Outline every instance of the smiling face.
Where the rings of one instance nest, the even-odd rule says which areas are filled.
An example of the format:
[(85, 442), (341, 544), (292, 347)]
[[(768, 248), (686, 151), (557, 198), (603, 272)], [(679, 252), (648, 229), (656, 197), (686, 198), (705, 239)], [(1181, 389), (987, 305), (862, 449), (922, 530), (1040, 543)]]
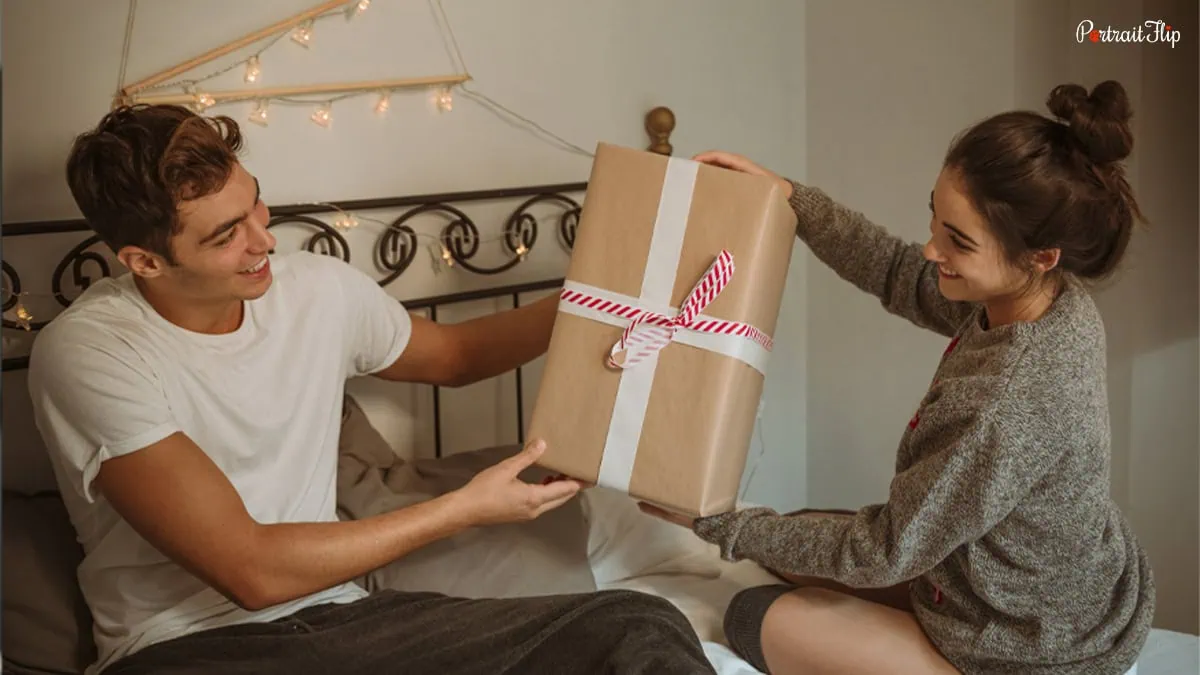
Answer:
[(931, 195), (930, 206), (931, 215), (930, 228), (931, 238), (923, 249), (924, 257), (938, 265), (940, 290), (946, 299), (987, 304), (1017, 297), (1028, 288), (1032, 273), (1021, 269), (1007, 260), (999, 240), (990, 232), (982, 216), (975, 210), (963, 189), (955, 171), (948, 167), (940, 173)]
[(272, 279), (268, 254), (275, 246), (275, 238), (268, 232), (269, 211), (261, 199), (258, 181), (237, 162), (228, 180), (219, 191), (179, 204), (180, 228), (170, 241), (174, 259), (173, 265), (160, 256), (136, 247), (129, 247), (121, 252), (122, 261), (149, 286), (158, 301), (172, 304), (175, 315), (188, 306), (207, 313), (223, 307), (240, 306), (241, 301), (259, 298), (269, 289)]

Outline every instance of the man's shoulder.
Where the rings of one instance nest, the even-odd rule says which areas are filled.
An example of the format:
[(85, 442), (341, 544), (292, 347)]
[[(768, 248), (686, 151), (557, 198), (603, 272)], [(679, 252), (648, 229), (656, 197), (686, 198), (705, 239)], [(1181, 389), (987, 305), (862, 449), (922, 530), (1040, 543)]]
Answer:
[(135, 330), (144, 324), (143, 317), (144, 311), (130, 294), (127, 280), (122, 278), (105, 278), (90, 287), (42, 328), (34, 341), (35, 348), (39, 346), (58, 348), (62, 346), (82, 342), (103, 341), (107, 338), (119, 336), (122, 332)]
[(271, 261), (277, 279), (292, 279), (303, 281), (315, 274), (320, 275), (336, 274), (351, 268), (348, 264), (339, 257), (302, 250), (274, 256)]
[(124, 361), (138, 361), (134, 357), (135, 345), (148, 333), (150, 324), (145, 315), (145, 309), (130, 292), (127, 280), (105, 278), (88, 289), (40, 330), (33, 341), (30, 353), (29, 374), (32, 382), (47, 370), (63, 372), (75, 366), (86, 365), (100, 358), (114, 358)]

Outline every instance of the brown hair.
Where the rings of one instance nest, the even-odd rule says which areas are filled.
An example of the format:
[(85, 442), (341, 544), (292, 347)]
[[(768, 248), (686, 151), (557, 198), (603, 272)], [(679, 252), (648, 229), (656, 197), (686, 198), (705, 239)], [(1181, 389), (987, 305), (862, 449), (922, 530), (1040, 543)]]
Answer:
[(1134, 217), (1144, 220), (1120, 163), (1132, 152), (1133, 140), (1129, 125), (1132, 113), (1124, 88), (1114, 80), (1098, 84), (1090, 93), (1080, 85), (1067, 84), (1054, 87), (1046, 102), (1053, 119), (1030, 111), (1005, 112), (980, 122), (954, 140), (944, 160), (945, 167), (956, 169), (972, 202), (1001, 243), (1009, 262), (1025, 266), (1032, 251), (1060, 248), (1059, 270), (1086, 279), (1102, 279), (1113, 273), (1123, 256), (1132, 232)]
[(90, 226), (115, 253), (125, 246), (138, 246), (174, 262), (170, 240), (179, 228), (178, 206), (183, 201), (200, 198), (220, 190), (230, 178), (243, 142), (238, 125), (225, 115), (206, 119), (181, 106), (141, 104), (114, 109), (93, 129), (75, 138), (67, 163), (67, 179), (72, 195)]

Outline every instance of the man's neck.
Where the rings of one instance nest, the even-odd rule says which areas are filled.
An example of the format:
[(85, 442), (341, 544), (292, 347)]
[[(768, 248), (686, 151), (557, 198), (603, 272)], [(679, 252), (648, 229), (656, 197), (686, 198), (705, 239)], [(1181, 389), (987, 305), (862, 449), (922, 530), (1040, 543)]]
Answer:
[(141, 278), (135, 278), (135, 283), (142, 296), (158, 314), (171, 323), (189, 331), (205, 334), (221, 334), (232, 333), (240, 327), (244, 312), (244, 302), (237, 300), (232, 300), (215, 303), (189, 302), (185, 304), (167, 297)]

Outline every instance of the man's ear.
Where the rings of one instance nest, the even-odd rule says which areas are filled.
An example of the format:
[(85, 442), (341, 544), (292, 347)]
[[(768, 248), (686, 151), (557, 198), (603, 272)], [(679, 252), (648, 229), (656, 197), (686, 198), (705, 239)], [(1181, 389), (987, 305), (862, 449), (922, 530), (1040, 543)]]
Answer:
[(1055, 268), (1059, 263), (1061, 252), (1058, 248), (1042, 250), (1033, 252), (1031, 260), (1035, 270), (1040, 273), (1044, 274)]
[(117, 256), (119, 261), (134, 274), (146, 278), (153, 278), (162, 275), (168, 266), (167, 261), (159, 255), (136, 246), (126, 246), (118, 251)]

